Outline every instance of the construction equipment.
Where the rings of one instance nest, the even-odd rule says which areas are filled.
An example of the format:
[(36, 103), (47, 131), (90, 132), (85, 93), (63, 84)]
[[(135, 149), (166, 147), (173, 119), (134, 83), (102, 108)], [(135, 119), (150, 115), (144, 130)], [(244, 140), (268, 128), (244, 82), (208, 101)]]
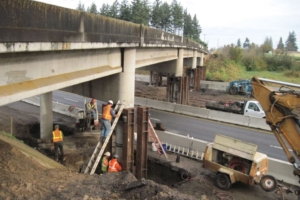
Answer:
[(76, 125), (76, 132), (80, 132), (81, 133), (86, 132), (95, 131), (99, 132), (100, 128), (99, 121), (99, 117), (97, 105), (97, 102), (95, 102), (95, 111), (93, 116), (93, 112), (88, 113), (86, 110), (86, 99), (85, 97), (84, 104), (84, 109), (80, 110), (77, 112)]
[[(292, 87), (300, 89), (300, 85), (284, 82), (261, 78), (253, 77), (252, 82), (254, 96), (261, 105), (264, 110), (266, 114), (266, 122), (270, 127), (283, 149), (287, 157), (289, 162), (293, 164), (294, 168), (294, 175), (297, 175), (300, 179), (300, 169), (294, 157), (289, 150), (288, 145), (291, 149), (299, 161), (300, 159), (300, 126), (299, 117), (296, 112), (300, 113), (299, 112), (300, 104), (300, 91), (295, 91)], [(267, 82), (273, 83), (281, 85), (278, 91), (274, 91), (272, 88), (267, 86), (266, 83)], [(300, 191), (297, 191), (298, 196), (300, 193)]]
[[(90, 175), (94, 174), (106, 147), (108, 143), (116, 125), (120, 117), (122, 112), (125, 105), (125, 102), (124, 102), (120, 105), (119, 102), (118, 100), (117, 106), (116, 104), (115, 110), (119, 110), (118, 111), (116, 118), (115, 118), (111, 127), (111, 129), (104, 142), (101, 147), (101, 142), (99, 141), (96, 147), (84, 172), (85, 174), (89, 173)], [(119, 105), (120, 107), (119, 109)]]
[[(158, 136), (157, 135), (157, 134), (149, 118), (148, 123), (149, 123), (149, 127), (148, 132), (150, 137), (152, 141), (156, 147), (158, 154), (160, 154), (161, 156), (162, 152), (168, 161), (168, 157), (164, 148)], [(159, 150), (160, 148), (161, 150), (161, 151)]]
[(226, 112), (230, 112), (240, 114), (251, 117), (262, 118), (266, 117), (265, 116), (265, 114), (261, 106), (258, 101), (254, 100), (246, 100), (244, 101), (207, 101), (205, 104), (205, 105), (207, 109), (220, 110)]
[(248, 80), (239, 80), (231, 81), (229, 84), (228, 88), (228, 92), (233, 95), (240, 93), (245, 94), (243, 93), (247, 93), (251, 94), (253, 89), (252, 88), (251, 81), (250, 79)]
[(277, 181), (274, 177), (270, 175), (266, 175), (268, 170), (268, 159), (267, 155), (257, 152), (257, 145), (252, 144), (241, 141), (236, 139), (221, 135), (216, 135), (215, 139), (213, 143), (207, 145), (204, 156), (203, 161), (203, 167), (211, 171), (216, 173), (215, 180), (218, 187), (225, 190), (229, 188), (233, 183), (237, 182), (241, 182), (248, 185), (252, 186), (256, 183), (259, 183), (263, 190), (270, 192), (277, 188)]

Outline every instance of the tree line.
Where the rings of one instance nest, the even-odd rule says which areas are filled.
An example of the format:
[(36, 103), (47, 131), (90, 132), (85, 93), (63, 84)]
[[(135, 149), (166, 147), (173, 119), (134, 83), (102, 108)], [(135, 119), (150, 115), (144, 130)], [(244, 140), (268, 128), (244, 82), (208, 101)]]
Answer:
[(148, 26), (178, 35), (182, 35), (187, 38), (191, 39), (207, 47), (207, 44), (200, 39), (200, 35), (202, 30), (197, 17), (196, 14), (192, 17), (192, 16), (177, 0), (173, 0), (171, 4), (169, 4), (160, 0), (156, 0), (152, 3), (149, 2), (149, 0), (132, 0), (130, 3), (126, 0), (119, 1), (115, 0), (112, 5), (105, 3), (98, 9), (96, 4), (94, 2), (86, 8), (80, 1), (76, 9), (82, 11), (97, 14), (131, 22), (141, 24)]
[[(280, 39), (277, 45), (277, 49), (273, 49), (273, 41), (271, 37), (266, 37), (264, 42), (260, 47), (263, 52), (267, 53), (271, 51), (276, 50), (277, 52), (292, 51), (297, 51), (298, 49), (296, 41), (296, 35), (294, 31), (290, 32), (289, 32), (288, 38), (286, 40), (285, 44), (283, 44), (283, 41), (281, 36)], [(243, 44), (243, 48), (248, 49), (252, 46), (255, 45), (254, 43), (250, 44), (250, 41), (247, 36)], [(242, 47), (240, 38), (239, 40), (238, 38), (237, 44), (236, 46), (241, 48)]]

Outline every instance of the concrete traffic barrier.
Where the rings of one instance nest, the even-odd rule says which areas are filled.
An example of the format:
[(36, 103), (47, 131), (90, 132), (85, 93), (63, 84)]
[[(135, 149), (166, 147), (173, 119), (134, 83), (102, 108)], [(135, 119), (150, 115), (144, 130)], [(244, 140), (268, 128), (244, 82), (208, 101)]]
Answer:
[(176, 103), (174, 112), (176, 113), (189, 115), (203, 118), (208, 118), (209, 110), (207, 109), (205, 109), (197, 107), (182, 105), (177, 104)]
[(174, 112), (175, 108), (175, 105), (177, 105), (172, 103), (166, 102), (164, 102), (155, 100), (147, 99), (147, 101), (146, 106), (148, 107), (157, 109), (167, 111)]
[[(82, 109), (80, 109), (76, 107), (67, 105), (57, 102), (53, 101), (52, 105), (53, 111), (64, 115), (76, 118), (77, 116), (77, 112)], [(22, 100), (22, 101), (32, 105), (39, 106), (40, 106), (40, 98), (36, 96), (28, 98)]]
[(226, 91), (227, 86), (229, 86), (229, 82), (221, 82), (207, 81), (202, 80), (200, 81), (200, 85), (202, 84), (206, 84), (208, 85), (208, 89), (212, 89), (217, 90)]
[[(297, 177), (293, 175), (293, 165), (288, 162), (268, 157), (268, 165), (269, 169), (267, 174), (273, 175), (277, 180), (282, 180), (286, 183), (294, 185), (298, 185), (298, 179)], [(208, 143), (208, 142), (196, 139), (187, 138), (187, 136), (177, 135), (179, 134), (165, 132), (161, 131), (157, 131), (157, 134), (162, 142), (165, 143), (170, 144), (168, 143), (173, 144), (177, 146), (190, 148), (196, 150), (200, 152), (205, 152), (206, 147)]]
[(269, 125), (266, 124), (266, 119), (264, 118), (251, 118), (250, 116), (249, 121), (249, 127), (258, 128), (265, 130), (271, 130)]
[(292, 164), (291, 163), (276, 159), (272, 158), (268, 158), (268, 165), (269, 167), (268, 174), (272, 175), (278, 180), (282, 180), (287, 183), (295, 185), (299, 185), (298, 178), (298, 177), (293, 175), (293, 172), (294, 168)]
[(238, 114), (223, 112), (213, 110), (209, 110), (209, 112), (208, 119), (217, 120), (219, 121), (231, 123), (245, 126), (249, 126), (249, 117), (247, 116), (240, 115)]
[(142, 106), (146, 106), (147, 104), (147, 100), (149, 99), (139, 97), (135, 97), (134, 102), (135, 100), (134, 104), (135, 102), (135, 105)]

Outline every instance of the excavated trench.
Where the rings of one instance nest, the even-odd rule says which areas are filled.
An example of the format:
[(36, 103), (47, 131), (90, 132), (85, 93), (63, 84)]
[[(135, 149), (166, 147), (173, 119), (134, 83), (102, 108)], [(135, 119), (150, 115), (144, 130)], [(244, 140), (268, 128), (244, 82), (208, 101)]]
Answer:
[[(164, 166), (156, 162), (149, 160), (148, 159), (147, 178), (148, 179), (152, 180), (155, 182), (159, 184), (167, 185), (167, 186), (171, 187), (175, 184), (182, 181), (183, 180), (182, 176), (182, 172), (178, 171), (171, 170), (169, 166)], [(38, 150), (43, 154), (51, 158), (53, 158), (55, 153), (48, 148), (41, 148), (41, 143), (48, 143), (51, 141), (42, 141), (39, 139), (40, 135), (40, 124), (38, 123), (34, 123), (36, 124), (32, 124), (28, 125), (29, 133), (30, 131), (31, 138), (18, 138), (22, 140), (26, 143), (26, 144)], [(60, 129), (64, 134), (64, 136), (70, 136), (74, 134), (74, 129), (64, 125), (60, 125)], [(79, 142), (82, 145), (78, 145), (78, 142), (74, 143), (74, 147), (80, 149), (84, 149), (87, 145), (83, 140)], [(80, 161), (83, 162), (85, 161), (83, 156), (81, 155), (77, 155), (73, 153), (71, 157), (78, 157), (78, 158), (75, 162), (79, 162), (78, 159), (83, 159)], [(80, 167), (74, 165), (76, 164), (74, 163), (68, 163), (68, 167), (69, 166), (73, 168), (78, 168), (78, 171), (81, 171)], [(89, 143), (88, 146), (93, 146)], [(97, 174), (98, 170), (96, 170)]]

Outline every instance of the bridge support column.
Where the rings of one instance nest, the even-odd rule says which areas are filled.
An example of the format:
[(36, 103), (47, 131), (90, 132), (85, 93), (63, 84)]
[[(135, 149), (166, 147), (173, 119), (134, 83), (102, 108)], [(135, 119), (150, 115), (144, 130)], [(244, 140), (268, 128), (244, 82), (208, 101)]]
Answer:
[(124, 59), (123, 72), (119, 74), (119, 100), (123, 101), (124, 100), (125, 100), (127, 108), (134, 107), (134, 101), (135, 81), (135, 69), (136, 53), (136, 49), (125, 49), (124, 52)]
[(200, 66), (203, 66), (204, 64), (204, 53), (201, 53), (200, 62)]
[(197, 52), (195, 49), (193, 52), (192, 68), (193, 69), (195, 69), (197, 66)]
[(52, 134), (53, 128), (53, 113), (52, 108), (53, 110), (52, 101), (52, 92), (50, 92), (40, 95), (40, 138), (43, 139), (51, 139), (52, 137), (51, 132)]
[(181, 77), (183, 74), (183, 53), (184, 53), (183, 49), (178, 49), (178, 58), (176, 64), (176, 69), (175, 76), (177, 77)]

